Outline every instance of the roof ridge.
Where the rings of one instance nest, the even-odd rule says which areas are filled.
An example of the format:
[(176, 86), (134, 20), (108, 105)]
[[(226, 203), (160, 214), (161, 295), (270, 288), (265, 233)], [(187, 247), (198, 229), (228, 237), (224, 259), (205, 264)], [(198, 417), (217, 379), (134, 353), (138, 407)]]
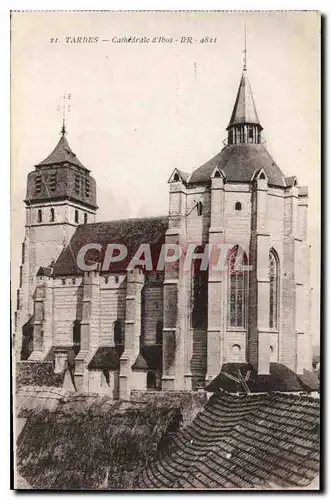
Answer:
[(130, 221), (141, 221), (145, 220), (168, 219), (169, 217), (168, 215), (164, 215), (162, 216), (156, 216), (138, 217), (134, 217), (119, 219), (100, 221), (90, 223), (82, 224), (78, 224), (77, 228), (89, 226), (94, 226), (100, 224), (106, 224), (119, 222)]

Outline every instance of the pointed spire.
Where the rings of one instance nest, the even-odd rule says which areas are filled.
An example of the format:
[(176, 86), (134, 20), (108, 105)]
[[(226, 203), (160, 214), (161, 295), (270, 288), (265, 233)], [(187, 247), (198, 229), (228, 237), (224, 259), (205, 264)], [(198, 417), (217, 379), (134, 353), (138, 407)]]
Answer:
[(243, 70), (234, 106), (229, 124), (227, 128), (228, 132), (228, 139), (230, 144), (236, 143), (244, 143), (248, 142), (259, 143), (261, 138), (260, 136), (260, 132), (263, 128), (260, 124), (256, 108), (250, 83), (247, 74), (247, 36), (246, 23), (245, 21), (244, 31)]
[(244, 69), (241, 79), (236, 98), (235, 103), (229, 124), (228, 128), (236, 124), (254, 124), (258, 125), (262, 128), (260, 124), (256, 108), (250, 83), (248, 78), (246, 69)]
[(75, 154), (72, 150), (65, 136), (66, 133), (65, 124), (64, 122), (61, 131), (61, 136), (57, 144), (54, 149), (47, 158), (38, 164), (38, 166), (49, 165), (57, 165), (67, 163), (78, 166), (87, 170), (78, 159)]

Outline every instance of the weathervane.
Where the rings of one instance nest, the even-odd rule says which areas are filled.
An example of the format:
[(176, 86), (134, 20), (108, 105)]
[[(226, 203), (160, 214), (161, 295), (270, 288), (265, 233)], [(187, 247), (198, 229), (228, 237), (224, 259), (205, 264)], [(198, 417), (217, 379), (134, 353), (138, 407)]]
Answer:
[(60, 98), (59, 104), (58, 107), (58, 111), (60, 111), (62, 106), (62, 123), (61, 134), (64, 136), (66, 133), (66, 113), (69, 113), (71, 109), (71, 96), (70, 92), (69, 94), (64, 93)]
[(246, 33), (246, 23), (245, 21), (244, 36), (244, 47), (243, 54), (244, 52), (243, 67), (243, 71), (246, 71), (247, 67), (247, 50)]

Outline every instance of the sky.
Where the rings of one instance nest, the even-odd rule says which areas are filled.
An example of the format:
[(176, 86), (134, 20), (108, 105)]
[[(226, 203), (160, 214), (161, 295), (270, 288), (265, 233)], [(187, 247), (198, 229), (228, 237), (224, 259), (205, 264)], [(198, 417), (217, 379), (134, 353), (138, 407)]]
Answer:
[[(71, 108), (66, 119), (69, 145), (96, 180), (99, 210), (97, 220), (168, 214), (168, 178), (175, 167), (190, 173), (222, 149), (242, 70), (245, 23), (247, 35), (247, 68), (267, 148), (285, 175), (297, 175), (299, 184), (309, 187), (308, 236), (312, 251), (311, 283), (313, 290), (312, 329), (316, 343), (319, 337), (320, 185), (320, 21), (318, 12), (167, 12), (17, 12), (12, 15), (11, 40), (11, 130), (12, 269), (13, 295), (17, 287), (21, 254), (20, 245), (24, 238), (24, 202), (27, 174), (49, 154), (59, 140), (63, 114), (59, 109), (60, 97), (64, 92), (71, 93)], [(149, 43), (117, 43), (119, 38), (132, 36), (149, 38)], [(99, 37), (95, 43), (75, 43), (78, 37)], [(193, 43), (180, 43), (182, 37), (193, 37)], [(164, 37), (167, 41), (152, 43), (153, 37)], [(208, 36), (212, 43), (201, 43)]]

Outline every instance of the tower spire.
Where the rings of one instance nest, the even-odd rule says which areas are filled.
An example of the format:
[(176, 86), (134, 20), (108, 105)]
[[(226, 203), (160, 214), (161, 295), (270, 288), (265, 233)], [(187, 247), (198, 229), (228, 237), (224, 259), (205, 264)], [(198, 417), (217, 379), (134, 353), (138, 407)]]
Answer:
[(246, 25), (245, 22), (243, 60), (243, 70), (234, 106), (228, 127), (227, 126), (228, 136), (228, 144), (243, 144), (250, 143), (257, 144), (261, 143), (261, 131), (263, 128), (260, 124), (255, 105), (252, 91), (247, 74), (247, 48)]

